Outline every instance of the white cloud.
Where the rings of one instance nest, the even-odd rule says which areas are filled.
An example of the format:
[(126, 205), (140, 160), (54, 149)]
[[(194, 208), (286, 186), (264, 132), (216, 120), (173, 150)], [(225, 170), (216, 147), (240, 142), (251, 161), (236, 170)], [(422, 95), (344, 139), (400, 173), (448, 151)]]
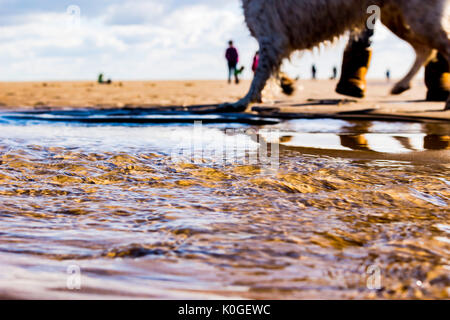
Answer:
[[(257, 48), (255, 40), (251, 38), (244, 22), (239, 1), (193, 0), (132, 0), (120, 1), (116, 0), (80, 1), (81, 17), (79, 28), (74, 27), (61, 2), (49, 0), (40, 2), (40, 6), (31, 1), (0, 0), (8, 3), (8, 10), (0, 15), (6, 23), (0, 23), (0, 80), (49, 80), (94, 79), (100, 70), (115, 79), (223, 78), (226, 74), (223, 52), (229, 39), (234, 39), (240, 50), (242, 63), (250, 65), (252, 57)], [(394, 77), (406, 72), (411, 62), (403, 57), (412, 57), (411, 48), (396, 40), (386, 29), (380, 28), (376, 32), (374, 62), (370, 74), (375, 77), (383, 76), (386, 68), (392, 65)], [(294, 75), (309, 77), (311, 63), (317, 63), (320, 77), (329, 77), (333, 65), (339, 65), (345, 40), (336, 45), (313, 53), (305, 53), (301, 59), (295, 58), (285, 64), (285, 70)]]
[(112, 4), (105, 9), (104, 17), (104, 21), (106, 24), (119, 25), (140, 25), (150, 23), (154, 23), (160, 19), (167, 10), (167, 6), (164, 1), (150, 0), (130, 0), (124, 2)]

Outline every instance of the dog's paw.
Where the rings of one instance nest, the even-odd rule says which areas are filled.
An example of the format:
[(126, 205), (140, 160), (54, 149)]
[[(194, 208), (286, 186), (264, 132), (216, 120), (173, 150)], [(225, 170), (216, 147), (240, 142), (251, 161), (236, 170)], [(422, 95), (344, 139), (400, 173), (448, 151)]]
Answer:
[(290, 78), (286, 75), (285, 74), (281, 74), (280, 79), (280, 85), (282, 89), (283, 93), (289, 96), (293, 94), (295, 90), (295, 81)]
[(411, 87), (410, 84), (406, 84), (398, 83), (400, 84), (395, 85), (393, 89), (391, 90), (391, 94), (395, 95), (399, 95), (407, 91), (412, 88)]
[(215, 111), (221, 113), (236, 113), (245, 112), (249, 104), (247, 102), (243, 101), (239, 101), (235, 103), (225, 103), (218, 106)]

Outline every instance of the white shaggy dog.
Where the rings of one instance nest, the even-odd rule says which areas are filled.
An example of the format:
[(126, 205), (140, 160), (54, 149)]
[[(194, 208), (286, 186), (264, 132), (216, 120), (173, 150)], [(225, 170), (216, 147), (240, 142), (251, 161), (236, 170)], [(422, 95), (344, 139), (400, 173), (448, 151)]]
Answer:
[[(333, 40), (348, 31), (362, 29), (369, 19), (368, 8), (375, 5), (380, 8), (381, 20), (396, 35), (410, 43), (416, 51), (417, 59), (408, 75), (395, 86), (394, 91), (400, 92), (407, 89), (411, 81), (423, 65), (427, 63), (439, 51), (450, 62), (450, 0), (242, 0), (246, 22), (252, 35), (258, 40), (260, 48), (260, 62), (248, 94), (242, 99), (236, 103), (223, 105), (223, 109), (227, 111), (244, 111), (252, 102), (261, 102), (261, 93), (271, 75), (278, 72), (283, 59), (287, 58), (296, 50), (310, 49), (327, 40)], [(445, 107), (450, 110), (450, 98)]]

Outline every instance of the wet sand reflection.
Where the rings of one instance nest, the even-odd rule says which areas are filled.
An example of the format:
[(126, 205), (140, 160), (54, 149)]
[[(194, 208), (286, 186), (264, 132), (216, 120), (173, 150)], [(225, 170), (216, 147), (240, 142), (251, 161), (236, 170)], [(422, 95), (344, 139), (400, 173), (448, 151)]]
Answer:
[(282, 134), (279, 141), (281, 145), (290, 148), (300, 148), (323, 149), (350, 151), (359, 151), (385, 153), (402, 153), (432, 150), (450, 150), (450, 124), (424, 124), (422, 127), (423, 132), (409, 132), (401, 133), (379, 132), (372, 130), (374, 123), (365, 121), (351, 121), (334, 132), (319, 133), (301, 132), (286, 132)]

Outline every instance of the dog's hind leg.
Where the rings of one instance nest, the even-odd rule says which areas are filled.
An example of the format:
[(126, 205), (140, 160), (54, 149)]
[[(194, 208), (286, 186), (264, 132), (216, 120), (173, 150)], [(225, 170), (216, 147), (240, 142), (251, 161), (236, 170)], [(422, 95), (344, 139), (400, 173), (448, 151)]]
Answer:
[[(433, 50), (437, 51), (450, 62), (450, 0), (444, 0), (424, 1), (420, 0), (397, 1), (393, 1), (384, 8), (381, 20), (391, 31), (401, 38), (407, 41), (416, 49), (417, 55), (417, 60), (411, 72), (393, 89), (393, 93), (399, 93), (403, 90), (408, 87), (408, 83), (413, 76), (428, 59), (432, 58)], [(445, 108), (450, 111), (450, 96)], [(417, 11), (413, 8), (421, 8)]]
[(413, 66), (409, 72), (402, 80), (397, 83), (391, 91), (391, 94), (398, 95), (410, 89), (411, 87), (411, 82), (423, 66), (429, 62), (433, 57), (434, 53), (435, 54), (431, 48), (424, 46), (415, 46), (416, 55), (416, 59)]
[[(447, 30), (450, 28), (446, 28), (442, 22), (440, 28), (434, 32), (426, 33), (423, 38), (427, 40), (431, 48), (433, 48), (439, 52), (450, 64), (450, 32)], [(442, 82), (441, 85), (446, 85), (447, 87), (450, 80), (446, 79), (441, 79)], [(450, 110), (450, 95), (447, 101), (445, 110)], [(447, 74), (449, 72), (444, 72)]]
[(286, 46), (283, 43), (272, 38), (259, 39), (260, 51), (260, 59), (255, 75), (248, 93), (244, 98), (235, 103), (227, 103), (220, 106), (216, 111), (223, 112), (244, 112), (251, 103), (260, 102), (262, 101), (262, 92), (268, 80), (271, 76), (279, 71), (283, 58), (287, 57), (285, 50)]
[(410, 15), (405, 16), (405, 13), (411, 13), (407, 9), (395, 6), (385, 8), (381, 17), (381, 22), (400, 38), (408, 42), (414, 49), (416, 53), (416, 59), (411, 69), (405, 77), (395, 85), (391, 92), (393, 94), (397, 95), (403, 93), (411, 88), (411, 82), (423, 66), (433, 58), (434, 51), (433, 50), (433, 46), (425, 40), (418, 31), (422, 31), (423, 27), (421, 23), (417, 23), (418, 19), (420, 21), (422, 20)]
[[(449, 64), (450, 64), (450, 40), (448, 34), (444, 31), (442, 31), (438, 41), (439, 41), (438, 45), (438, 49), (442, 56), (446, 58)], [(445, 110), (450, 110), (450, 95), (447, 100)]]

